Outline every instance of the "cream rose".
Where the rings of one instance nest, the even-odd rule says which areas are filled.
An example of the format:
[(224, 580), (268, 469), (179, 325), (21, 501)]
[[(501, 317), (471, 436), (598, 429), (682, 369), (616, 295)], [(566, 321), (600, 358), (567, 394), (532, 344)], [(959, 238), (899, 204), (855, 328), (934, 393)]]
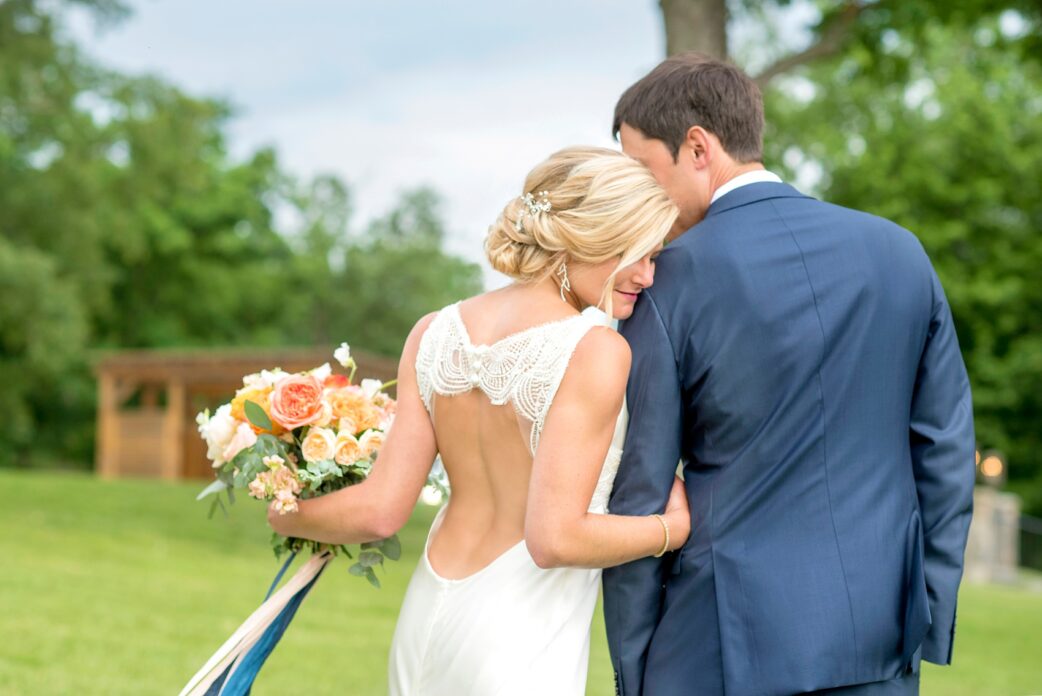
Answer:
[(344, 466), (348, 466), (366, 457), (366, 455), (358, 439), (348, 432), (341, 432), (336, 438), (335, 454), (334, 458), (337, 464)]
[(338, 443), (336, 434), (332, 430), (322, 427), (311, 427), (301, 445), (301, 451), (306, 462), (312, 462), (333, 459)]
[(369, 430), (358, 440), (364, 456), (368, 456), (377, 451), (383, 446), (385, 440), (384, 433), (376, 430)]

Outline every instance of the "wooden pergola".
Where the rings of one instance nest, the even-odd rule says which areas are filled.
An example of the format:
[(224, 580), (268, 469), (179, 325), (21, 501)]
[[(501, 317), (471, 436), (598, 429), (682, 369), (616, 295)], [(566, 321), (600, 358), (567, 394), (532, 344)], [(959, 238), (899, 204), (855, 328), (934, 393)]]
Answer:
[[(98, 385), (98, 406), (96, 426), (96, 473), (105, 478), (133, 476), (173, 479), (213, 477), (211, 466), (205, 455), (206, 447), (197, 430), (195, 419), (198, 412), (230, 401), (245, 375), (276, 367), (291, 372), (307, 370), (328, 362), (338, 371), (342, 371), (332, 358), (333, 348), (289, 348), (285, 349), (225, 349), (116, 351), (101, 354), (94, 364)], [(353, 350), (352, 354), (358, 365), (357, 378), (394, 379), (397, 368), (396, 360)]]

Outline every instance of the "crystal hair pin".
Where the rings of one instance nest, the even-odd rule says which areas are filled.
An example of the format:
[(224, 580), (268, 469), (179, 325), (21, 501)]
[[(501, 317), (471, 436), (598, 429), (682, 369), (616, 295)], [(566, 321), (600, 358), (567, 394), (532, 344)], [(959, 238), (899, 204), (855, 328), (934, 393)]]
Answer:
[(542, 191), (538, 193), (538, 199), (530, 192), (520, 196), (520, 199), (528, 211), (520, 214), (515, 222), (515, 228), (519, 233), (523, 228), (523, 220), (525, 216), (532, 217), (541, 212), (549, 212), (552, 207), (548, 197), (548, 191)]

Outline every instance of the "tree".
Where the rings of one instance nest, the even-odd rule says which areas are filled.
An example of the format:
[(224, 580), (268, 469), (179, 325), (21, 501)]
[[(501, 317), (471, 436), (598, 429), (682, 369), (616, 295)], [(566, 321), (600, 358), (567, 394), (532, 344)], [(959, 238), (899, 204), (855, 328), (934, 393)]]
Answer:
[[(999, 448), (1009, 456), (1011, 487), (1024, 495), (1028, 509), (1042, 515), (1042, 328), (1042, 239), (1042, 206), (1037, 195), (1042, 169), (1037, 153), (1042, 140), (1042, 71), (1038, 58), (1041, 12), (1038, 3), (977, 1), (962, 3), (880, 0), (876, 2), (826, 2), (822, 6), (810, 45), (780, 56), (763, 56), (750, 49), (747, 59), (765, 66), (757, 78), (766, 88), (767, 131), (765, 135), (766, 163), (793, 181), (806, 180), (812, 192), (829, 201), (888, 217), (916, 233), (929, 253), (948, 294), (973, 388), (977, 435), (982, 448)], [(752, 2), (731, 4), (732, 16), (770, 20), (764, 6), (789, 6), (788, 2), (760, 4), (758, 16)]]
[[(0, 407), (7, 417), (0, 433), (0, 465), (55, 461), (89, 463), (93, 450), (94, 384), (90, 369), (91, 351), (96, 348), (240, 345), (333, 345), (345, 339), (360, 347), (396, 355), (414, 321), (422, 314), (481, 289), (478, 269), (443, 252), (444, 236), (432, 193), (412, 194), (362, 236), (351, 231), (348, 187), (331, 176), (300, 183), (281, 170), (275, 152), (263, 149), (238, 162), (229, 157), (225, 132), (231, 109), (222, 102), (194, 97), (159, 79), (122, 75), (91, 64), (57, 30), (63, 3), (11, 0), (0, 4), (0, 291), (4, 299), (0, 311)], [(114, 0), (80, 0), (103, 21), (117, 20), (125, 9)], [(275, 210), (289, 212), (300, 222), (292, 229), (277, 226)]]
[[(762, 87), (778, 76), (821, 60), (837, 56), (855, 47), (882, 55), (896, 32), (913, 41), (918, 41), (926, 31), (938, 25), (957, 30), (973, 26), (981, 17), (994, 16), (1005, 11), (1014, 12), (1028, 22), (1035, 23), (1042, 17), (1042, 7), (1035, 0), (965, 0), (958, 2), (947, 0), (820, 0), (814, 3), (785, 0), (763, 2), (757, 0), (660, 0), (667, 41), (667, 55), (688, 51), (698, 51), (720, 58), (730, 57), (730, 29), (736, 21), (758, 25), (771, 40), (754, 48), (755, 59), (764, 65), (753, 77)], [(816, 17), (806, 26), (812, 36), (807, 46), (791, 47), (776, 27), (768, 27), (779, 11), (800, 4), (817, 9)], [(1042, 35), (1030, 33), (1019, 38), (1018, 49), (1022, 55), (1038, 57), (1042, 52)], [(786, 48), (779, 55), (767, 54), (772, 43)]]

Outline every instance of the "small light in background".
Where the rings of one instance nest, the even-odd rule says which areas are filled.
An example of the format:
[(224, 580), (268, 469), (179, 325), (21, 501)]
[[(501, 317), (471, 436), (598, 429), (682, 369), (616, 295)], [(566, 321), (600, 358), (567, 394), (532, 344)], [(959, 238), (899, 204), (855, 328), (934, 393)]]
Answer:
[(990, 451), (982, 454), (978, 452), (977, 459), (977, 466), (981, 480), (985, 483), (995, 487), (999, 487), (1005, 483), (1007, 475), (1007, 463), (1001, 452), (995, 451)]

